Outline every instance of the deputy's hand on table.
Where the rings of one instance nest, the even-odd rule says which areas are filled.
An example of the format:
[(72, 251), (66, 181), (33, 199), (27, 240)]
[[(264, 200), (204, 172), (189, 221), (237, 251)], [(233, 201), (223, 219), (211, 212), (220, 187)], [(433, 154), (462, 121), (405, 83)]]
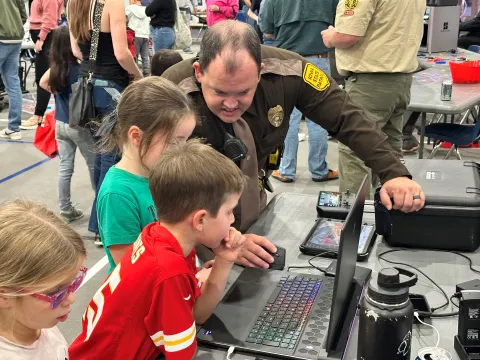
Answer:
[[(414, 181), (406, 177), (400, 177), (384, 182), (380, 192), (380, 198), (382, 203), (388, 210), (395, 209), (406, 213), (418, 211), (424, 207), (425, 203), (425, 195), (420, 185)], [(391, 199), (393, 199), (394, 203), (392, 206)]]
[(246, 267), (259, 267), (267, 269), (269, 266), (269, 264), (274, 262), (274, 258), (263, 248), (265, 248), (272, 253), (276, 253), (277, 249), (271, 242), (264, 237), (253, 234), (245, 234), (246, 241), (236, 261), (237, 264), (242, 265)]
[(321, 33), (324, 45), (328, 48), (332, 48), (333, 46), (332, 39), (333, 41), (333, 36), (334, 36), (336, 32), (335, 27), (331, 26), (329, 26), (328, 29), (322, 31)]
[(36, 40), (38, 41), (35, 44), (34, 49), (36, 53), (37, 53), (41, 52), (43, 47), (44, 41), (40, 40)]
[(231, 227), (229, 231), (229, 235), (226, 238), (222, 240), (221, 244), (216, 248), (212, 249), (216, 256), (220, 257), (224, 260), (232, 263), (236, 261), (246, 240), (244, 235), (243, 235), (238, 231), (235, 228)]

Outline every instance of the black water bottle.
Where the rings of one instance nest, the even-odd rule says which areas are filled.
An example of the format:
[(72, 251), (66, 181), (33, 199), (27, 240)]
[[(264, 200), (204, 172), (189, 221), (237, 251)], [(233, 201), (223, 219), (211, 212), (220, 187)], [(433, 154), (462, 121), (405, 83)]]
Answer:
[[(414, 309), (409, 298), (409, 288), (417, 283), (417, 275), (400, 268), (387, 268), (381, 270), (377, 277), (371, 279), (364, 297), (361, 302), (360, 309), (357, 360), (410, 360), (410, 355)], [(407, 280), (401, 282), (400, 275), (408, 276)]]

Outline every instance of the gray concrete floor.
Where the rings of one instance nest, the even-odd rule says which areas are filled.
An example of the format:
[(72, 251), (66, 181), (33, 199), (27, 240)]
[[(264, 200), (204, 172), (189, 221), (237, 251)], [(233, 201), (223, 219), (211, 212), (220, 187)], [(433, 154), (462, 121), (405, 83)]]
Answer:
[[(23, 198), (44, 204), (54, 211), (58, 211), (57, 196), (57, 181), (58, 159), (54, 159), (38, 164), (47, 158), (33, 147), (32, 143), (34, 134), (34, 130), (22, 131), (23, 142), (8, 142), (0, 139), (0, 156), (1, 160), (0, 175), (0, 202), (17, 198)], [(308, 170), (307, 158), (308, 154), (308, 141), (304, 141), (299, 144), (297, 173), (297, 178), (295, 182), (290, 184), (284, 184), (272, 179), (272, 183), (275, 189), (275, 193), (268, 196), (270, 197), (281, 192), (292, 192), (316, 194), (321, 190), (338, 191), (338, 180), (325, 183), (314, 183)], [(72, 199), (85, 213), (84, 218), (72, 223), (72, 227), (84, 236), (90, 235), (87, 230), (88, 220), (94, 195), (89, 183), (87, 169), (82, 157), (78, 152), (71, 188)], [(66, 322), (58, 325), (69, 343), (81, 332), (81, 319), (88, 303), (107, 275), (107, 266), (103, 266), (77, 293), (76, 300), (69, 318)], [(105, 257), (104, 249), (94, 246), (92, 241), (85, 241), (88, 252), (88, 257), (85, 265), (91, 268)], [(330, 140), (327, 160), (330, 168), (338, 170), (338, 147), (336, 141)], [(480, 149), (463, 149), (461, 153), (465, 159), (473, 159), (480, 160)], [(8, 109), (4, 109), (0, 114), (0, 130), (7, 126)], [(28, 91), (34, 92), (32, 71), (27, 82)], [(442, 150), (437, 155), (438, 159), (444, 156), (446, 151)], [(301, 131), (306, 133), (306, 126), (302, 122)], [(198, 45), (194, 45), (193, 50), (198, 52)], [(27, 119), (30, 115), (24, 114), (23, 118)], [(31, 168), (35, 163), (40, 165)], [(182, 54), (186, 57), (191, 55)]]

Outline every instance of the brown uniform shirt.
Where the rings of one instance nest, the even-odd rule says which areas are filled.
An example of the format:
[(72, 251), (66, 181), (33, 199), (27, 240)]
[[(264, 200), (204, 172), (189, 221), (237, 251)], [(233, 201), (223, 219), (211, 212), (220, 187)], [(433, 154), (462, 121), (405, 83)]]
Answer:
[[(392, 151), (384, 134), (377, 130), (374, 124), (366, 119), (361, 109), (352, 103), (344, 91), (329, 77), (302, 57), (292, 52), (271, 47), (262, 46), (262, 60), (265, 66), (251, 106), (241, 117), (249, 125), (256, 149), (256, 159), (247, 158), (240, 166), (243, 170), (247, 163), (256, 160), (259, 169), (263, 169), (270, 153), (283, 143), (288, 129), (290, 115), (294, 107), (298, 108), (305, 116), (323, 127), (338, 140), (351, 148), (380, 178), (384, 182), (397, 177), (410, 176), (409, 172)], [(194, 100), (199, 118), (199, 123), (191, 136), (203, 138), (217, 150), (223, 151), (224, 136), (219, 119), (210, 111), (196, 82), (192, 65), (196, 59), (188, 59), (170, 68), (162, 75), (180, 86)], [(260, 207), (255, 214), (250, 214), (253, 210), (247, 206), (241, 211), (240, 218), (247, 216), (253, 220), (241, 221), (240, 231), (246, 230), (255, 219), (264, 205), (263, 191), (260, 191)], [(241, 202), (250, 202), (251, 193), (247, 191), (242, 196)], [(257, 184), (259, 180), (250, 173), (246, 174)], [(242, 138), (249, 148), (248, 139)]]

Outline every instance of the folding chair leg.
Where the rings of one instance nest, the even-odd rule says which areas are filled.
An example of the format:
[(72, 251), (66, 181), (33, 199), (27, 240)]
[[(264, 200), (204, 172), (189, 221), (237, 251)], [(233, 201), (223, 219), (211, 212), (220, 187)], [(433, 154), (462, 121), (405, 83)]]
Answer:
[(450, 157), (452, 153), (455, 149), (455, 146), (452, 145), (452, 146), (447, 153), (445, 157), (445, 159), (451, 158)]
[(463, 160), (460, 154), (458, 146), (455, 146), (455, 153), (458, 160)]
[(441, 141), (433, 147), (432, 151), (428, 157), (428, 159), (433, 159), (435, 155), (440, 147), (442, 143)]

